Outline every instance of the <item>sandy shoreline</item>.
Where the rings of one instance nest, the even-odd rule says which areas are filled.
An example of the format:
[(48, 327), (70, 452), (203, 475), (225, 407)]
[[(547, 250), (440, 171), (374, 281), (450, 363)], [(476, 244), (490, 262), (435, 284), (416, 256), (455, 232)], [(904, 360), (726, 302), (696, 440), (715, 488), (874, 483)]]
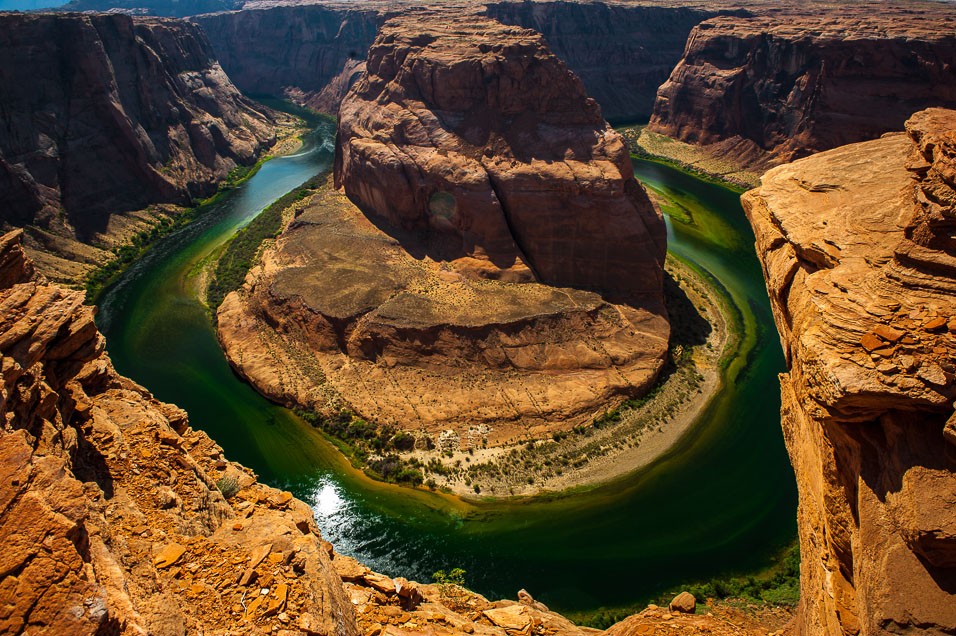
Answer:
[(527, 443), (440, 455), (437, 451), (417, 451), (411, 454), (425, 464), (436, 457), (455, 471), (444, 479), (431, 475), (435, 487), (465, 498), (528, 497), (569, 490), (591, 488), (624, 476), (647, 466), (669, 450), (696, 422), (721, 387), (719, 361), (730, 341), (731, 336), (722, 306), (726, 301), (694, 271), (679, 261), (669, 258), (667, 268), (702, 315), (706, 316), (713, 329), (705, 343), (692, 347), (688, 355), (689, 361), (676, 368), (647, 401), (638, 408), (623, 408), (620, 422), (565, 435), (560, 439), (541, 440), (531, 445)]

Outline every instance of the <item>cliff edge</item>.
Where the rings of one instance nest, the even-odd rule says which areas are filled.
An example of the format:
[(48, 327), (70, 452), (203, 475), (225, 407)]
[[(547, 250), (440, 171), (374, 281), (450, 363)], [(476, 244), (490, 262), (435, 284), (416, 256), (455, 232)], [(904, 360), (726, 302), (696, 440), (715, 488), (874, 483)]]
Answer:
[(877, 140), (849, 145), (773, 169), (763, 177), (761, 186), (742, 197), (753, 227), (790, 372), (782, 375), (782, 425), (799, 486), (799, 522), (802, 564), (799, 634), (952, 633), (956, 628), (956, 436), (953, 402), (956, 397), (956, 245), (952, 237), (956, 208), (956, 111), (932, 109), (915, 114), (906, 123), (906, 133), (889, 134)]
[(245, 98), (222, 71), (201, 29), (185, 21), (120, 15), (40, 14), (0, 13), (0, 103), (4, 105), (0, 130), (0, 230), (26, 227), (25, 244), (43, 272), (59, 279), (76, 281), (91, 267), (111, 259), (110, 250), (176, 211), (150, 207), (156, 204), (192, 205), (194, 201), (213, 194), (234, 168), (253, 165), (263, 151), (276, 143), (276, 120), (286, 118)]
[(902, 129), (903, 122), (914, 112), (932, 106), (956, 107), (956, 70), (951, 62), (956, 54), (956, 10), (943, 4), (872, 5), (849, 3), (839, 8), (788, 7), (749, 17), (715, 17), (702, 22), (691, 31), (684, 54), (666, 82), (660, 86), (648, 130), (699, 146), (705, 155), (759, 173), (769, 167), (842, 145), (879, 137), (883, 133)]

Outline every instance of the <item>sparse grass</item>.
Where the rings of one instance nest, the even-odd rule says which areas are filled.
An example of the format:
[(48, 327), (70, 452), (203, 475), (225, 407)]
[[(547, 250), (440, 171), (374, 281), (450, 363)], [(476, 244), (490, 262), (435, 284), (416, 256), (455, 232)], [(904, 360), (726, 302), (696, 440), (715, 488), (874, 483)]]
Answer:
[(214, 314), (227, 294), (239, 288), (252, 265), (261, 245), (265, 240), (276, 237), (282, 229), (283, 214), (287, 208), (315, 192), (324, 180), (324, 176), (316, 176), (301, 186), (285, 194), (267, 207), (231, 239), (217, 263), (214, 275), (207, 290), (207, 304)]
[(225, 476), (216, 481), (216, 486), (226, 500), (228, 500), (234, 496), (239, 492), (240, 488), (239, 484), (236, 478), (229, 476)]

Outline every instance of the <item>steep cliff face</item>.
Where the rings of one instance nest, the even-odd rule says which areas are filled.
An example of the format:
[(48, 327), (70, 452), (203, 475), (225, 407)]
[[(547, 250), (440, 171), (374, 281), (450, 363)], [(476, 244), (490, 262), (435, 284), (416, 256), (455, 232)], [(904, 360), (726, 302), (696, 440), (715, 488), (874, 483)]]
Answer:
[(680, 59), (689, 33), (694, 26), (719, 12), (711, 9), (622, 4), (557, 2), (501, 2), (487, 5), (487, 14), (503, 23), (533, 29), (544, 35), (554, 53), (582, 80), (588, 92), (600, 105), (604, 116), (611, 120), (646, 120), (651, 114), (659, 87), (668, 77)]
[(422, 247), (438, 261), (465, 257), (488, 262), (488, 277), (509, 276), (521, 281), (533, 278), (552, 285), (594, 289), (626, 297), (651, 296), (651, 304), (660, 305), (665, 236), (663, 220), (635, 180), (623, 139), (611, 130), (579, 80), (553, 55), (539, 34), (475, 16), (441, 16), (430, 20), (409, 16), (388, 21), (369, 53), (366, 72), (342, 103), (337, 134), (335, 181), (364, 212), (423, 236)]
[[(733, 10), (700, 7), (656, 6), (594, 2), (502, 2), (486, 4), (486, 14), (502, 23), (534, 29), (543, 34), (556, 54), (581, 78), (590, 95), (600, 103), (605, 117), (614, 120), (639, 120), (650, 116), (658, 88), (680, 59), (690, 28), (707, 18)], [(399, 5), (390, 5), (388, 9), (354, 9), (343, 3), (330, 2), (321, 4), (251, 8), (236, 12), (194, 17), (210, 37), (224, 69), (242, 90), (254, 94), (288, 95), (324, 112), (335, 113), (350, 84), (361, 73), (361, 65), (382, 22), (404, 9)]]
[(375, 10), (355, 9), (339, 4), (284, 6), (199, 16), (193, 18), (207, 34), (223, 67), (239, 88), (250, 94), (285, 96), (323, 112), (336, 114), (339, 103), (362, 70), (368, 49), (389, 12)]
[(542, 436), (589, 420), (616, 400), (645, 390), (658, 374), (666, 351), (669, 329), (661, 295), (665, 242), (663, 221), (633, 177), (624, 143), (602, 120), (599, 109), (567, 67), (550, 53), (539, 34), (472, 14), (443, 13), (395, 18), (385, 25), (370, 52), (367, 74), (355, 84), (340, 111), (335, 177), (358, 208), (341, 193), (327, 190), (298, 216), (249, 276), (246, 289), (227, 298), (219, 311), (219, 335), (234, 366), (271, 398), (324, 411), (341, 402), (380, 422), (436, 434), (451, 428), (464, 438), (469, 428), (484, 427), (488, 444), (511, 443), (528, 435)]
[(826, 152), (772, 170), (764, 176), (761, 187), (744, 195), (743, 204), (754, 228), (790, 372), (782, 376), (783, 428), (800, 490), (799, 518), (802, 565), (799, 634), (952, 633), (956, 628), (956, 440), (953, 400), (956, 396), (956, 249), (952, 236), (956, 205), (956, 111), (932, 109), (914, 115), (906, 124), (907, 132)]
[(77, 242), (96, 245), (109, 242), (115, 215), (140, 210), (154, 203), (188, 204), (193, 199), (211, 194), (235, 166), (253, 164), (262, 150), (275, 142), (274, 115), (243, 97), (224, 74), (199, 28), (184, 22), (113, 15), (40, 15), (0, 14), (0, 103), (4, 104), (0, 132), (0, 221), (3, 227), (31, 227), (32, 245), (47, 247), (71, 260), (84, 260)]
[(899, 130), (911, 113), (929, 106), (956, 106), (956, 69), (951, 62), (956, 54), (956, 11), (944, 5), (882, 6), (877, 10), (850, 6), (835, 15), (829, 12), (813, 15), (783, 14), (749, 18), (718, 17), (699, 24), (691, 33), (683, 58), (660, 89), (649, 129), (690, 143), (713, 146), (713, 153), (732, 157), (741, 165), (761, 168), (853, 142), (875, 138), (888, 131)]
[[(203, 433), (189, 429), (183, 410), (154, 400), (146, 390), (115, 373), (81, 294), (51, 285), (35, 274), (20, 245), (19, 232), (0, 237), (0, 463), (0, 535), (5, 546), (0, 572), (0, 631), (10, 633), (67, 634), (181, 634), (207, 631), (265, 634), (279, 626), (294, 625), (304, 632), (346, 636), (357, 633), (352, 610), (319, 536), (310, 508), (289, 495), (257, 483), (251, 471), (225, 460), (219, 447)], [(233, 483), (228, 502), (216, 484)]]

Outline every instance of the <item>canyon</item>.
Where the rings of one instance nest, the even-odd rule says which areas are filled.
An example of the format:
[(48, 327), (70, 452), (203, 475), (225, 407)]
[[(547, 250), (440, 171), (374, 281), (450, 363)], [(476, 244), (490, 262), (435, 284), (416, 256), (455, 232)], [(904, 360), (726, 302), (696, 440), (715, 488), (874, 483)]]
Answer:
[(129, 241), (133, 236), (177, 214), (177, 208), (212, 195), (235, 167), (252, 165), (276, 141), (277, 125), (291, 120), (244, 97), (232, 84), (215, 59), (201, 30), (187, 22), (120, 15), (40, 15), (4, 14), (0, 16), (0, 48), (4, 62), (0, 67), (0, 101), (4, 105), (0, 144), (0, 223), (3, 229), (26, 227), (25, 245), (45, 273), (59, 280), (79, 282), (90, 269), (113, 258), (112, 249)]
[(789, 370), (781, 378), (783, 429), (800, 490), (799, 524), (802, 562), (801, 601), (797, 634), (949, 633), (956, 628), (956, 516), (956, 452), (953, 405), (956, 394), (956, 335), (953, 224), (956, 208), (956, 110), (932, 109), (915, 114), (905, 123), (907, 131), (821, 153), (767, 172), (759, 188), (744, 195), (743, 204), (753, 225)]
[[(769, 167), (758, 188), (744, 195), (787, 363), (781, 379), (782, 424), (800, 495), (801, 601), (790, 632), (804, 634), (952, 633), (956, 628), (956, 537), (955, 310), (956, 112), (930, 106), (956, 106), (956, 14), (949, 4), (852, 4), (837, 18), (832, 8), (615, 3), (501, 3), (449, 13), (391, 5), (368, 9), (340, 3), (301, 5), (264, 1), (186, 21), (108, 15), (0, 15), (0, 47), (19, 63), (0, 63), (0, 195), (3, 229), (26, 228), (0, 237), (0, 446), (0, 533), (8, 547), (0, 590), (0, 632), (183, 634), (198, 631), (297, 634), (591, 634), (521, 592), (516, 603), (379, 575), (324, 543), (308, 505), (263, 483), (188, 422), (185, 413), (115, 372), (82, 294), (47, 282), (79, 279), (123, 242), (215, 190), (237, 166), (252, 166), (292, 122), (238, 92), (284, 96), (319, 110), (340, 113), (334, 180), (294, 210), (286, 231), (261, 252), (242, 289), (226, 298), (218, 314), (219, 336), (232, 365), (272, 400), (332, 414), (343, 408), (441, 440), (447, 430), (474, 447), (554, 436), (651, 387), (667, 358), (669, 329), (663, 295), (664, 226), (659, 212), (631, 173), (624, 141), (603, 120), (650, 118), (655, 148), (689, 147), (669, 157), (705, 171), (715, 157), (752, 179)], [(603, 634), (768, 633), (769, 627), (718, 605), (708, 617), (647, 608)], [(175, 13), (239, 7), (230, 3), (202, 3)]]
[(552, 434), (590, 420), (614, 402), (647, 391), (663, 364), (669, 333), (662, 288), (665, 241), (663, 220), (635, 180), (623, 140), (605, 124), (598, 106), (536, 33), (473, 15), (441, 14), (390, 19), (369, 51), (366, 74), (353, 85), (340, 110), (334, 181), (345, 194), (329, 189), (297, 216), (252, 272), (243, 289), (228, 296), (218, 311), (219, 337), (233, 366), (274, 400), (329, 414), (344, 406), (373, 421), (432, 436), (480, 437), (491, 446)]
[(851, 4), (836, 15), (787, 7), (776, 14), (745, 17), (715, 17), (698, 24), (689, 36), (683, 58), (659, 90), (648, 130), (705, 148), (706, 153), (757, 172), (771, 166), (845, 144), (876, 138), (884, 133), (900, 129), (910, 114), (928, 106), (956, 106), (956, 71), (950, 62), (956, 54), (956, 12), (948, 5), (905, 7), (888, 5), (873, 11), (868, 6)]

